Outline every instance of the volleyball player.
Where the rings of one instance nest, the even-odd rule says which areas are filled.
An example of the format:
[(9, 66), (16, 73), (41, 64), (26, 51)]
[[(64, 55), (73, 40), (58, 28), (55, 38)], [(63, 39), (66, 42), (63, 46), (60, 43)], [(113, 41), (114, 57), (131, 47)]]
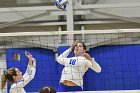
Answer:
[(40, 93), (57, 93), (55, 89), (51, 87), (47, 86), (43, 87), (39, 92)]
[(29, 60), (27, 68), (25, 73), (22, 77), (22, 73), (19, 69), (14, 67), (4, 71), (4, 74), (2, 76), (1, 88), (2, 90), (5, 86), (7, 80), (11, 82), (12, 82), (12, 84), (10, 88), (10, 93), (26, 93), (25, 89), (24, 91), (24, 86), (26, 85), (34, 78), (36, 70), (36, 61), (29, 52), (25, 51), (25, 55), (27, 56)]
[[(72, 46), (73, 47), (71, 47), (65, 51), (57, 58), (57, 62), (65, 66), (63, 69), (60, 82), (58, 87), (58, 91), (61, 92), (78, 91), (82, 91), (83, 83), (83, 76), (88, 69), (89, 68), (90, 68), (96, 72), (99, 73), (101, 72), (101, 68), (98, 63), (97, 64), (93, 57), (92, 59), (88, 53), (86, 53), (86, 45), (84, 43), (80, 42), (74, 42)], [(72, 50), (74, 51), (75, 57), (67, 58), (67, 57)]]

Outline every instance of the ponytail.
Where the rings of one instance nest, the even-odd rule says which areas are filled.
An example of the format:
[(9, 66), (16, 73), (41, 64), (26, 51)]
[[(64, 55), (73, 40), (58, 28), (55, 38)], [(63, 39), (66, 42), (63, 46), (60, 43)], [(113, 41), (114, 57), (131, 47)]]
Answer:
[(18, 75), (16, 73), (15, 67), (11, 68), (7, 70), (4, 70), (4, 72), (2, 76), (1, 77), (2, 82), (1, 83), (1, 89), (5, 89), (4, 88), (6, 84), (7, 80), (11, 82), (14, 82), (13, 76), (14, 76)]
[(1, 89), (3, 90), (6, 84), (7, 79), (5, 75), (6, 70), (5, 72), (4, 70), (4, 73), (1, 77), (2, 82), (1, 83)]

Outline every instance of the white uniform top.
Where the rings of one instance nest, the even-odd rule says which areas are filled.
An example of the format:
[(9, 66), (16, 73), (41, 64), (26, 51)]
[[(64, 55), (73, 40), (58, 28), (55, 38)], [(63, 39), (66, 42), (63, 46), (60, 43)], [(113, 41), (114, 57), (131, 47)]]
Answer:
[(63, 80), (68, 80), (73, 82), (79, 86), (83, 87), (83, 76), (88, 69), (89, 68), (90, 68), (99, 73), (100, 71), (101, 73), (101, 67), (96, 62), (93, 57), (93, 61), (91, 62), (84, 57), (82, 56), (67, 58), (67, 57), (71, 51), (71, 48), (69, 48), (69, 49), (62, 53), (57, 59), (58, 63), (59, 63), (65, 66), (62, 72), (60, 83), (61, 82), (65, 81)]
[(36, 70), (36, 61), (37, 60), (33, 59), (33, 66), (31, 66), (28, 64), (25, 74), (23, 75), (23, 79), (17, 82), (12, 84), (10, 89), (10, 93), (26, 93), (26, 92), (23, 87), (26, 85), (34, 78)]

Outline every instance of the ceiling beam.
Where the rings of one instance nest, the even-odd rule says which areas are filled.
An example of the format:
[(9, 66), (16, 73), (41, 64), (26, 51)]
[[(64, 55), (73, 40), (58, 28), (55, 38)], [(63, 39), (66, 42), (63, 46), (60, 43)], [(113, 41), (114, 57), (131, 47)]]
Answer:
[(0, 8), (0, 12), (5, 12), (3, 13), (8, 12), (14, 12), (12, 11), (21, 12), (25, 12), (38, 11), (52, 11), (56, 10), (54, 11), (59, 10), (54, 6), (34, 6), (30, 7), (16, 7), (4, 8)]
[[(64, 22), (45, 22), (41, 23), (28, 23), (18, 24), (11, 27), (19, 27), (32, 26), (50, 26), (59, 25), (57, 26), (61, 25), (65, 25), (68, 23)], [(104, 24), (117, 23), (126, 23), (126, 22), (118, 20), (110, 20), (106, 21), (108, 20), (102, 20), (104, 21), (98, 20), (100, 21), (77, 21), (73, 23), (76, 25), (89, 24)]]
[[(78, 5), (74, 6), (74, 10), (85, 9), (100, 9), (115, 8), (125, 8), (136, 7), (140, 7), (140, 3), (116, 3), (112, 4), (92, 4), (88, 5), (90, 4), (86, 5), (82, 5), (76, 6)], [(4, 8), (0, 8), (0, 13), (5, 12), (13, 12), (14, 11), (19, 12), (23, 12), (38, 11), (59, 11), (57, 10), (59, 9), (54, 6), (33, 6), (31, 7), (16, 7)]]
[(46, 12), (32, 16), (21, 19), (16, 21), (5, 23), (0, 25), (0, 29), (3, 28), (12, 26), (23, 22), (31, 20), (35, 18), (38, 18), (43, 16), (50, 15), (50, 12)]
[(80, 5), (77, 7), (74, 8), (76, 9), (102, 9), (115, 8), (128, 8), (132, 7), (130, 8), (136, 7), (140, 7), (140, 3), (136, 2), (138, 3), (119, 3), (105, 4), (92, 4), (84, 5)]
[(100, 11), (97, 11), (92, 9), (91, 12), (94, 16), (95, 12), (96, 14), (105, 15), (103, 16), (108, 16), (118, 19), (125, 21), (137, 23), (140, 23), (140, 19), (134, 18), (130, 17), (132, 18), (128, 17), (126, 17), (118, 15), (108, 13)]

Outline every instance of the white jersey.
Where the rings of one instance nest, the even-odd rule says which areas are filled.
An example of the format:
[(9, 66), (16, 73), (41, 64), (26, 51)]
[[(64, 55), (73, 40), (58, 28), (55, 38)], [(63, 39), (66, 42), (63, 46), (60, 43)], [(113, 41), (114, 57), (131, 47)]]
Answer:
[(62, 53), (57, 59), (58, 63), (59, 63), (65, 66), (62, 72), (60, 83), (61, 82), (65, 81), (63, 80), (68, 80), (73, 82), (79, 86), (83, 87), (83, 76), (88, 69), (89, 68), (90, 68), (97, 72), (101, 72), (101, 67), (100, 69), (99, 63), (98, 65), (94, 59), (94, 57), (92, 62), (91, 62), (88, 60), (83, 56), (74, 57), (68, 58), (67, 57), (71, 51), (71, 48), (69, 48), (69, 49)]
[(28, 64), (25, 74), (23, 75), (23, 79), (17, 82), (12, 84), (10, 89), (10, 93), (26, 93), (26, 92), (23, 87), (26, 85), (34, 78), (36, 70), (36, 61), (37, 60), (33, 59), (33, 66), (31, 66)]

